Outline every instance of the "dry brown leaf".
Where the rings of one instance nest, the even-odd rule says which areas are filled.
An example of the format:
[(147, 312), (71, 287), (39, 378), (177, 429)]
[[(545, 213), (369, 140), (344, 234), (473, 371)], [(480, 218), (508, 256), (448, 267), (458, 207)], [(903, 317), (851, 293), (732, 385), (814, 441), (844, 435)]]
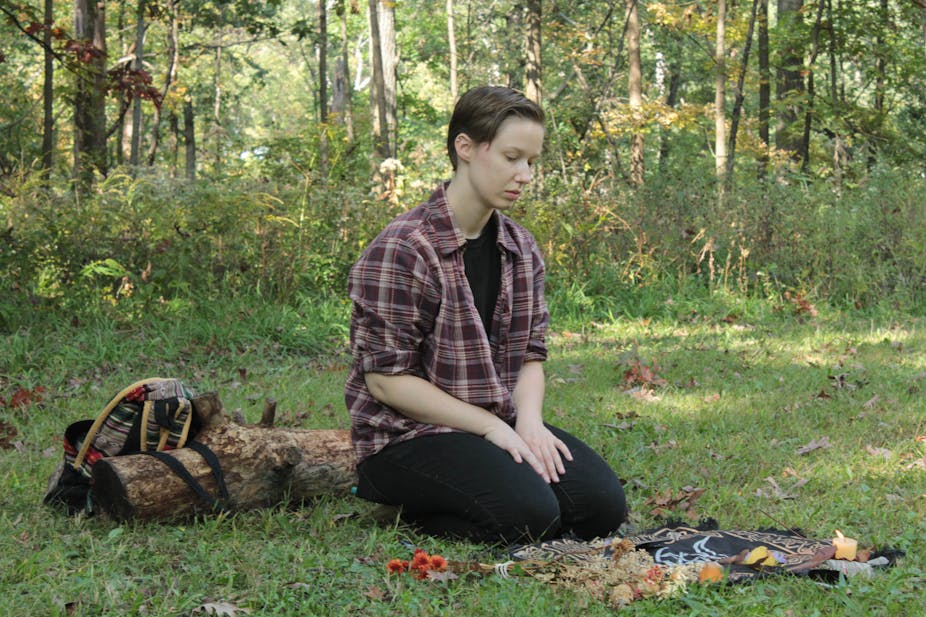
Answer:
[(800, 456), (816, 450), (821, 449), (830, 448), (832, 445), (826, 435), (818, 439), (813, 440), (801, 447), (796, 451)]
[(880, 456), (887, 460), (891, 458), (893, 454), (891, 450), (884, 448), (877, 448), (870, 445), (866, 445), (866, 450), (870, 455), (875, 456)]
[(249, 614), (251, 610), (226, 602), (207, 602), (192, 610), (192, 613), (196, 614), (213, 615), (217, 617), (236, 617), (240, 614)]

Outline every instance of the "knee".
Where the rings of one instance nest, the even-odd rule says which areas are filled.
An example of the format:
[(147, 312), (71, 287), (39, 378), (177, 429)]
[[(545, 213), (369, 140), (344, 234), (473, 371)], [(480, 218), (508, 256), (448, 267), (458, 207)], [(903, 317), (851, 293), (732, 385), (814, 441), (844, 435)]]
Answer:
[(613, 485), (599, 491), (597, 495), (591, 496), (589, 507), (584, 517), (578, 517), (573, 528), (574, 533), (581, 538), (587, 540), (599, 537), (604, 537), (615, 534), (620, 526), (627, 520), (629, 513), (625, 494), (619, 481)]
[(532, 495), (528, 498), (513, 500), (501, 526), (500, 535), (506, 544), (531, 543), (550, 539), (558, 536), (561, 530), (561, 516), (559, 503), (550, 490)]

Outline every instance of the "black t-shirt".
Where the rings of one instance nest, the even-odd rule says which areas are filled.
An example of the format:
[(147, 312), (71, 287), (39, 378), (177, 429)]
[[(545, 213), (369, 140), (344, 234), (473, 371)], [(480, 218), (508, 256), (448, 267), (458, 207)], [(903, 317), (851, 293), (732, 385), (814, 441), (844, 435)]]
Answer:
[(500, 288), (500, 277), (501, 262), (500, 253), (497, 244), (497, 226), (496, 215), (493, 214), (478, 238), (467, 240), (464, 252), (465, 273), (474, 298), (475, 305), (483, 323), (487, 336), (491, 331), (492, 319)]

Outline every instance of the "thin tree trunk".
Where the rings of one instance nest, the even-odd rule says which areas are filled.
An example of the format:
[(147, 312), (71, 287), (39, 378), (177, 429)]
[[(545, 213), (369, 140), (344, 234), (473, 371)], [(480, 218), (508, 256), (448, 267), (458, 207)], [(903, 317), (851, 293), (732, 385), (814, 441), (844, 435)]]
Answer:
[[(513, 3), (511, 9), (505, 17), (505, 28), (508, 36), (504, 37), (505, 61), (506, 68), (505, 75), (508, 87), (521, 91), (525, 91), (525, 81), (527, 68), (528, 36), (521, 37), (516, 35), (525, 31), (525, 24), (527, 8), (522, 0)], [(467, 65), (472, 61), (472, 4), (470, 1), (467, 5), (467, 33), (466, 40), (469, 44), (471, 52)]]
[(807, 99), (801, 148), (802, 161), (801, 170), (806, 173), (809, 169), (810, 161), (810, 142), (814, 112), (815, 98), (814, 65), (819, 52), (819, 41), (825, 4), (825, 0), (818, 0), (817, 14), (811, 36), (812, 46), (812, 51), (807, 70)]
[[(678, 102), (678, 95), (680, 90), (681, 80), (681, 63), (677, 55), (674, 58), (670, 67), (669, 86), (666, 98), (666, 105), (671, 108), (675, 108)], [(661, 132), (658, 160), (659, 171), (665, 171), (667, 166), (670, 153), (669, 139), (666, 134), (666, 130)]]
[(395, 21), (395, 2), (380, 0), (377, 4), (379, 23), (380, 42), (382, 47), (383, 81), (386, 110), (386, 131), (389, 157), (395, 157), (397, 144), (398, 113), (397, 104), (397, 77), (398, 55)]
[[(179, 20), (175, 0), (167, 0), (166, 7), (170, 21), (167, 52), (168, 58), (168, 68), (165, 75), (165, 81), (162, 91), (162, 101), (166, 99), (171, 87), (176, 80), (179, 61)], [(154, 166), (157, 150), (159, 146), (160, 136), (161, 104), (155, 105), (152, 130), (151, 145), (147, 157), (147, 166)]]
[(769, 157), (768, 153), (771, 144), (770, 133), (771, 75), (769, 61), (768, 0), (759, 0), (757, 20), (759, 25), (758, 40), (759, 88), (759, 108), (758, 112), (759, 130), (759, 137), (763, 144), (763, 151), (759, 158), (758, 175), (761, 180), (767, 176)]
[(726, 51), (725, 40), (726, 0), (718, 0), (717, 7), (717, 15), (715, 55), (715, 167), (718, 178), (722, 178), (726, 171), (727, 148), (726, 133), (725, 100), (726, 67), (725, 58)]
[(380, 35), (379, 20), (377, 6), (379, 0), (369, 0), (369, 19), (371, 35), (370, 43), (372, 68), (371, 95), (371, 101), (373, 108), (373, 134), (375, 150), (379, 158), (385, 159), (390, 157), (391, 151), (389, 144), (387, 129), (387, 115), (385, 93), (383, 56)]
[(222, 30), (220, 27), (216, 35), (216, 43), (214, 61), (213, 87), (214, 93), (212, 120), (212, 128), (214, 167), (218, 171), (222, 166), (222, 139), (221, 104), (223, 91), (222, 86), (222, 74), (223, 62), (222, 53), (223, 47), (221, 43), (223, 36)]
[(171, 110), (168, 116), (168, 122), (170, 133), (170, 137), (168, 141), (170, 172), (171, 177), (177, 177), (177, 171), (179, 156), (179, 136), (180, 132), (178, 115), (175, 110)]
[(329, 160), (328, 143), (328, 85), (327, 62), (327, 48), (328, 44), (327, 33), (327, 9), (325, 0), (318, 0), (318, 53), (319, 75), (319, 161), (320, 173), (323, 183), (327, 182)]
[(105, 112), (106, 76), (105, 62), (106, 58), (105, 5), (94, 0), (75, 0), (75, 39), (90, 41), (92, 54), (78, 72), (74, 101), (75, 105), (74, 173), (82, 190), (92, 185), (94, 170), (106, 175), (108, 170), (106, 144), (106, 116)]
[(184, 108), (184, 131), (185, 153), (185, 174), (187, 179), (191, 181), (196, 179), (197, 162), (194, 123), (194, 110), (192, 100), (189, 96), (185, 99)]
[[(787, 41), (781, 51), (781, 67), (777, 70), (776, 91), (777, 100), (784, 103), (777, 115), (778, 120), (776, 128), (775, 141), (778, 149), (790, 152), (793, 159), (799, 159), (803, 148), (800, 138), (793, 133), (799, 117), (800, 103), (794, 102), (804, 90), (804, 83), (802, 75), (803, 65), (803, 54), (801, 48), (792, 41)], [(789, 31), (801, 20), (801, 12), (804, 0), (778, 0), (778, 22), (780, 30)]]
[(888, 0), (881, 0), (880, 5), (880, 25), (876, 39), (875, 51), (876, 61), (875, 97), (874, 102), (875, 108), (879, 114), (883, 116), (885, 105), (885, 76), (886, 70), (884, 30), (888, 28), (889, 12)]
[(52, 26), (54, 22), (53, 5), (53, 0), (44, 0), (44, 21), (45, 29), (43, 34), (44, 48), (43, 112), (42, 168), (46, 174), (46, 178), (50, 174), (53, 164), (54, 138), (54, 121), (53, 108), (54, 86), (54, 56), (52, 48)]
[(542, 99), (542, 42), (541, 38), (542, 14), (542, 0), (527, 0), (527, 48), (525, 74), (525, 96), (531, 100), (540, 103)]
[(736, 87), (734, 104), (731, 117), (731, 122), (726, 169), (728, 188), (732, 180), (734, 167), (738, 126), (745, 97), (744, 86), (755, 25), (759, 0), (753, 0), (752, 9), (742, 56), (741, 64)]
[[(139, 165), (141, 144), (141, 128), (142, 112), (141, 99), (136, 90), (133, 97), (132, 126), (132, 134), (129, 164), (133, 167)], [(134, 71), (142, 71), (143, 47), (145, 32), (145, 0), (137, 0), (136, 11), (136, 26), (135, 49), (133, 67)]]
[(342, 41), (340, 57), (336, 65), (332, 101), (332, 111), (336, 116), (336, 121), (344, 126), (348, 143), (353, 141), (352, 107), (351, 102), (352, 83), (350, 75), (349, 58), (349, 44), (347, 24), (348, 9), (343, 3), (340, 7)]
[(838, 71), (837, 52), (836, 25), (833, 18), (832, 0), (826, 0), (828, 28), (830, 38), (829, 42), (830, 74), (829, 78), (830, 84), (830, 104), (832, 109), (834, 130), (833, 143), (834, 141), (833, 163), (835, 187), (837, 195), (841, 194), (843, 169), (845, 162), (845, 150), (841, 133), (842, 124), (840, 108), (841, 103), (838, 91)]
[[(640, 122), (640, 115), (642, 107), (642, 70), (640, 52), (640, 26), (638, 10), (638, 0), (628, 0), (627, 6), (628, 16), (627, 36), (628, 42), (628, 61), (629, 65), (628, 82), (629, 104), (634, 123)], [(631, 137), (630, 160), (630, 184), (639, 188), (644, 182), (645, 163), (644, 156), (644, 135), (636, 126)]]
[(458, 59), (454, 23), (454, 5), (453, 0), (446, 0), (447, 23), (449, 58), (449, 73), (451, 100), (455, 103), (458, 97), (457, 71), (458, 69), (457, 65)]

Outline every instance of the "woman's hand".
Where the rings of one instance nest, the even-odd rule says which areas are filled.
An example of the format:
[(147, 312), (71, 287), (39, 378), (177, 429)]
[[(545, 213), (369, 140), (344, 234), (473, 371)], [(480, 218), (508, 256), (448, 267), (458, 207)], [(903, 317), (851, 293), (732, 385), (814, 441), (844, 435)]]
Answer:
[(552, 480), (548, 471), (548, 467), (538, 458), (532, 449), (517, 432), (504, 422), (499, 421), (496, 426), (492, 427), (484, 434), (484, 438), (491, 443), (508, 452), (517, 463), (526, 462), (548, 483)]
[(565, 473), (565, 468), (563, 464), (563, 458), (572, 461), (572, 455), (565, 443), (557, 437), (538, 419), (519, 416), (515, 428), (516, 432), (527, 446), (543, 468), (542, 475), (547, 482), (559, 482), (559, 476)]

